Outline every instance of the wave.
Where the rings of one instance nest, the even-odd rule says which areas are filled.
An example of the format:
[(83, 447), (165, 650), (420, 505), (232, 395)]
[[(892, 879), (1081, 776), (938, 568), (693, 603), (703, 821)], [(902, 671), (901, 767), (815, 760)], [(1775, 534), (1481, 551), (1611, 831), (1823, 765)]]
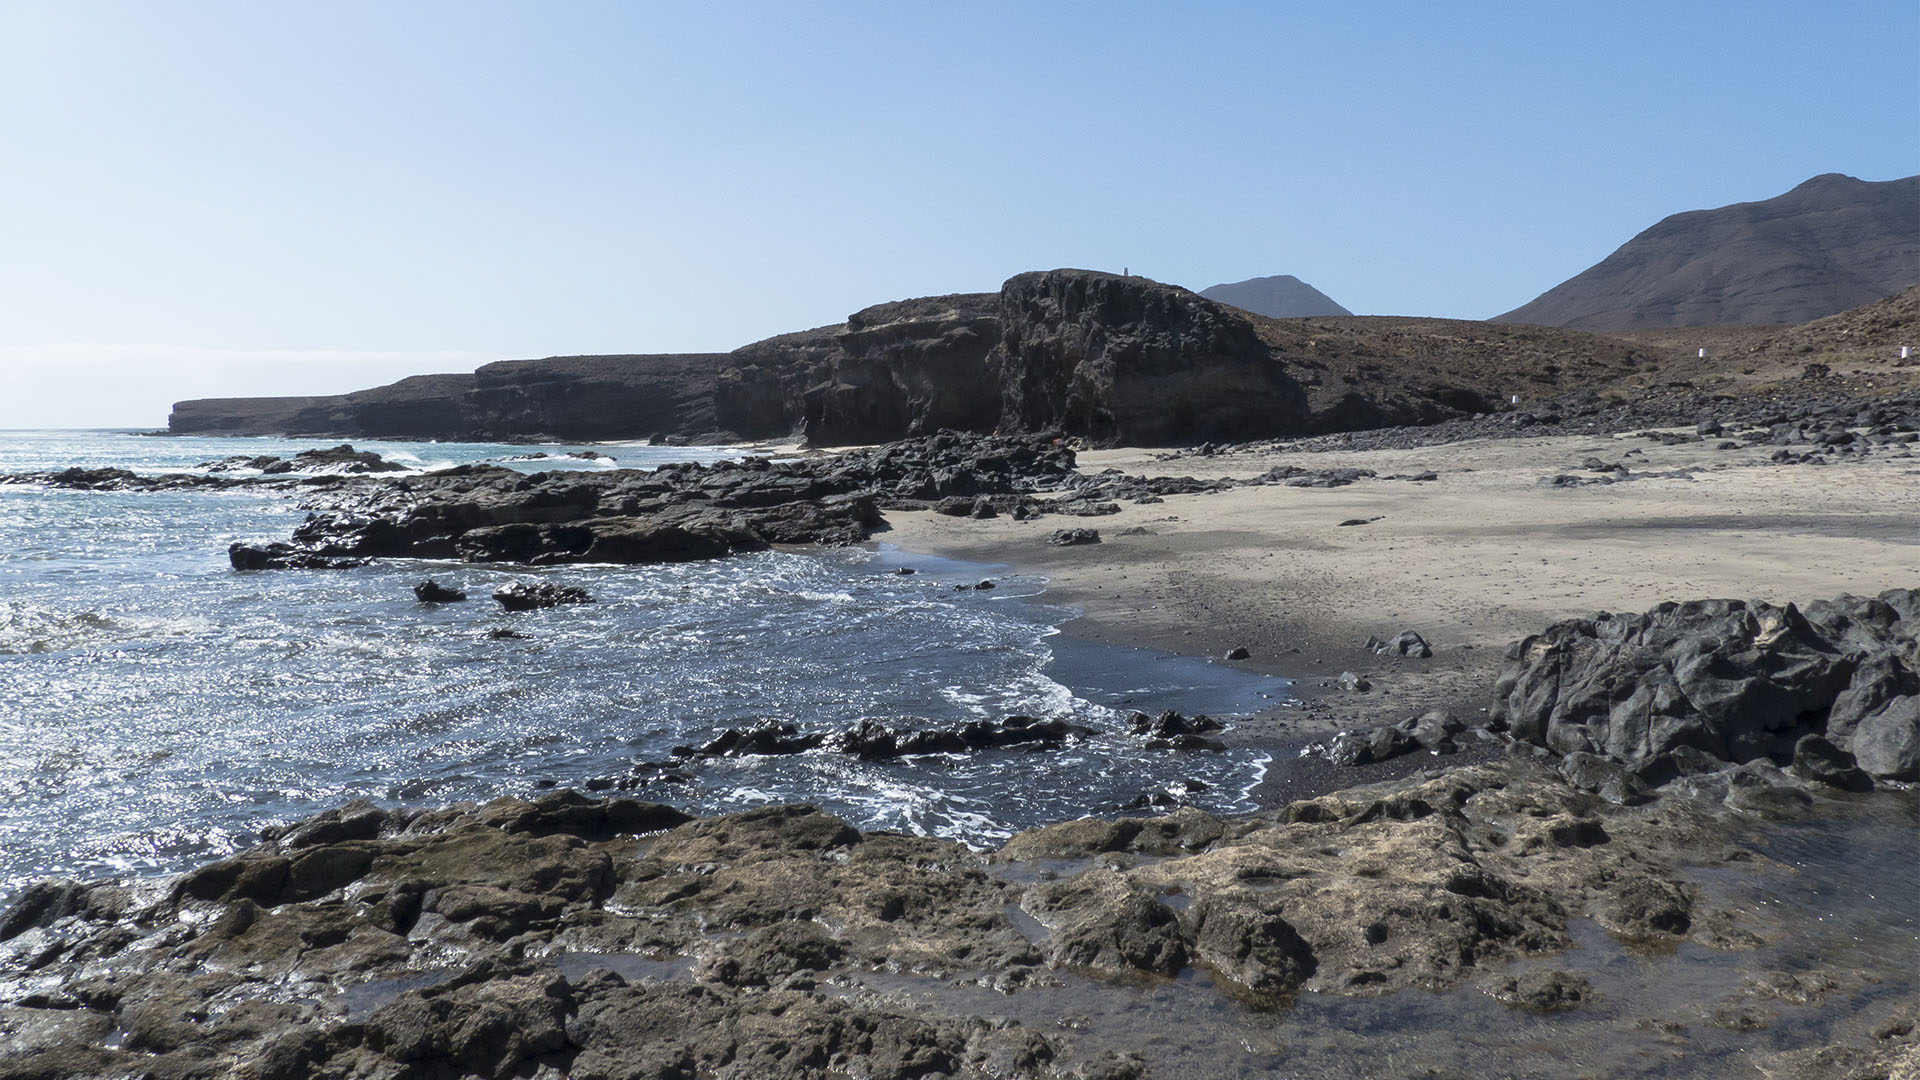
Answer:
[(195, 632), (199, 627), (194, 621), (133, 615), (112, 615), (90, 610), (65, 610), (44, 607), (20, 601), (0, 600), (0, 655), (44, 654), (129, 641), (179, 636)]

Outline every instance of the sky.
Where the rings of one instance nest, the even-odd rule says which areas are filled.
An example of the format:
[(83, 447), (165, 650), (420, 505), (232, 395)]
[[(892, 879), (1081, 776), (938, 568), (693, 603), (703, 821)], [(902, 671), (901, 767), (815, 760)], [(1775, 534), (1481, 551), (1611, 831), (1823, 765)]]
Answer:
[(1897, 2), (1318, 3), (1094, 2), (595, 3), (0, 0), (0, 427), (161, 426), (174, 399), (337, 392), (507, 358), (587, 353), (722, 351), (777, 333), (834, 323), (868, 304), (920, 295), (992, 290), (1015, 272), (1062, 267), (1124, 270), (1195, 289), (1267, 274), (1295, 274), (1357, 313), (1486, 318), (1529, 301), (1671, 213), (1771, 197), (1825, 171), (1881, 181), (1920, 173), (1920, 4)]

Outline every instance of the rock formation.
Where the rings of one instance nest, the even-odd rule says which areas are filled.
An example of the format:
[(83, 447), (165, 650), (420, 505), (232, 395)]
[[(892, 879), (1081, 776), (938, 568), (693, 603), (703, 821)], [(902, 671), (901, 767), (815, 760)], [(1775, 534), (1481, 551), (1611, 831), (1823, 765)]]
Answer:
[(1732, 763), (1803, 764), (1803, 771), (1822, 771), (1817, 759), (1842, 776), (1855, 763), (1873, 778), (1920, 781), (1920, 598), (1920, 590), (1894, 589), (1873, 598), (1845, 596), (1800, 607), (1725, 600), (1667, 603), (1643, 614), (1568, 620), (1510, 646), (1489, 718), (1520, 739), (1572, 758), (1598, 758), (1624, 766), (1650, 784)]
[(887, 442), (952, 429), (978, 432), (1055, 430), (1091, 440), (1157, 444), (1297, 435), (1370, 426), (1424, 423), (1489, 410), (1512, 391), (1590, 386), (1630, 369), (1634, 347), (1568, 332), (1427, 320), (1272, 320), (1151, 280), (1072, 269), (1018, 274), (995, 293), (933, 297), (874, 305), (836, 325), (768, 339), (723, 355), (571, 357), (489, 364), (470, 376), (425, 376), (333, 398), (213, 399), (177, 403), (168, 427), (176, 434), (317, 433), (391, 437), (611, 439), (663, 434), (718, 439), (803, 436), (815, 446)]
[(1495, 320), (1600, 331), (1742, 323), (1798, 323), (1868, 304), (1920, 283), (1920, 176), (1871, 183), (1838, 174), (1823, 174), (1771, 199), (1672, 215), (1639, 234), (1601, 262)]

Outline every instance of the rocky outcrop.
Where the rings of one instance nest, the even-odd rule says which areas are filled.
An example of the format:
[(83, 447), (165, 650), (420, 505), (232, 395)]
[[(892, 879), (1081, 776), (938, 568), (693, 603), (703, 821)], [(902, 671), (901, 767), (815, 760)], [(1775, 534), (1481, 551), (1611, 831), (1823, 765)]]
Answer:
[(1868, 599), (1849, 595), (1800, 607), (1725, 600), (1667, 603), (1643, 614), (1567, 620), (1510, 646), (1489, 717), (1515, 737), (1565, 755), (1593, 756), (1623, 765), (1650, 783), (1728, 763), (1801, 764), (1802, 770), (1844, 776), (1852, 764), (1879, 779), (1920, 781), (1920, 590), (1898, 589)]
[(1078, 271), (1021, 274), (1007, 282), (1001, 292), (1002, 338), (994, 360), (1002, 395), (1002, 423), (1030, 430), (1059, 428), (1097, 441), (1152, 445), (1244, 436), (1255, 431), (1304, 433), (1310, 426), (1305, 394), (1290, 367), (1270, 353), (1250, 319), (1185, 290), (1144, 279)]
[(745, 728), (729, 728), (700, 746), (675, 747), (675, 756), (689, 758), (791, 755), (823, 748), (869, 761), (930, 754), (957, 754), (992, 749), (1054, 750), (1094, 733), (1092, 729), (1057, 718), (1042, 720), (1025, 716), (1010, 716), (998, 721), (976, 720), (949, 727), (904, 728), (870, 718), (837, 732), (804, 731), (794, 724), (778, 723)]
[[(1587, 995), (1574, 983), (1530, 991), (1508, 962), (1568, 947), (1570, 920), (1591, 917), (1628, 942), (1724, 944), (1734, 925), (1673, 874), (1680, 853), (1712, 864), (1726, 833), (1677, 813), (1662, 821), (1597, 804), (1534, 764), (1515, 762), (1335, 794), (1231, 823), (1189, 808), (1161, 818), (1087, 819), (1026, 831), (992, 854), (934, 838), (862, 831), (808, 806), (773, 806), (699, 820), (662, 805), (565, 793), (422, 811), (382, 809), (360, 801), (266, 834), (260, 845), (153, 886), (53, 881), (28, 889), (0, 919), (0, 1076), (340, 1077), (553, 1076), (824, 1078), (829, 1076), (1058, 1078), (1117, 1075), (1086, 1064), (1131, 1034), (1024, 1020), (1028, 997), (1076, 975), (1075, 1009), (1145, 1019), (1167, 1008), (1146, 995), (1189, 966), (1209, 971), (1218, 988), (1259, 1008), (1282, 1006), (1303, 990), (1355, 996), (1517, 978), (1501, 997), (1532, 1010), (1579, 1008)], [(1232, 1009), (1249, 1034), (1269, 1019)]]
[(816, 446), (886, 442), (944, 430), (990, 431), (999, 425), (1002, 411), (998, 388), (988, 374), (990, 353), (998, 346), (1001, 326), (999, 297), (994, 294), (961, 294), (880, 304), (852, 314), (843, 325), (773, 338), (735, 350), (719, 377), (713, 401), (718, 425), (750, 435), (780, 435), (801, 431)]
[(1920, 176), (1873, 183), (1838, 174), (1824, 174), (1772, 199), (1672, 215), (1642, 232), (1598, 264), (1495, 320), (1604, 331), (1743, 323), (1799, 323), (1871, 303), (1920, 283)]
[(831, 457), (776, 462), (757, 457), (704, 465), (679, 463), (648, 472), (633, 470), (523, 474), (499, 466), (469, 465), (394, 481), (368, 480), (314, 490), (308, 503), (317, 511), (294, 530), (291, 543), (235, 542), (228, 553), (235, 569), (351, 567), (372, 558), (409, 557), (526, 564), (685, 562), (765, 549), (774, 544), (843, 544), (861, 541), (882, 525), (879, 503), (923, 506), (947, 497), (1027, 497), (1036, 490), (1064, 486), (1073, 474), (1074, 454), (1056, 436), (969, 436), (950, 432)]

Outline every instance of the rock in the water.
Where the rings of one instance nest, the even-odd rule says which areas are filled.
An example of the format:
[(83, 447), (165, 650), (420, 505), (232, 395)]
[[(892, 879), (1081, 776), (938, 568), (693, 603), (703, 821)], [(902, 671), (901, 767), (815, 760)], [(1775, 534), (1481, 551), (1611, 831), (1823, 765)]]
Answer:
[(868, 760), (888, 760), (904, 756), (970, 752), (997, 748), (1055, 749), (1093, 733), (1092, 729), (1058, 718), (1043, 720), (1025, 716), (1010, 716), (998, 721), (972, 721), (946, 728), (899, 729), (871, 718), (838, 733), (808, 732), (786, 723), (727, 730), (700, 747), (683, 746), (674, 748), (675, 756), (694, 758), (791, 755), (822, 748)]
[(582, 588), (543, 582), (535, 583), (517, 582), (495, 590), (492, 598), (508, 611), (517, 612), (568, 604), (582, 604), (594, 602), (594, 598)]
[(1204, 736), (1224, 730), (1221, 722), (1205, 715), (1187, 717), (1176, 711), (1166, 710), (1156, 716), (1135, 712), (1130, 719), (1130, 726), (1134, 734), (1147, 737), (1147, 749), (1223, 751), (1226, 744)]
[(1592, 985), (1584, 977), (1557, 970), (1528, 970), (1517, 975), (1497, 978), (1482, 985), (1485, 992), (1511, 1007), (1539, 1014), (1545, 1014), (1581, 1008), (1592, 996)]
[(405, 471), (406, 466), (386, 461), (377, 454), (367, 451), (357, 451), (352, 445), (344, 443), (331, 448), (308, 450), (297, 453), (292, 459), (279, 461), (265, 467), (264, 471), (269, 473), (323, 470), (350, 473), (372, 473)]
[(229, 548), (230, 564), (237, 570), (290, 569), (349, 569), (366, 565), (370, 560), (364, 557), (333, 555), (306, 550), (281, 542), (262, 544), (251, 544), (235, 541)]
[(416, 584), (412, 589), (417, 600), (423, 603), (448, 603), (465, 601), (467, 597), (466, 591), (442, 585), (428, 578)]
[(1909, 695), (1890, 700), (1878, 710), (1862, 719), (1852, 733), (1850, 748), (1860, 768), (1878, 778), (1905, 781), (1920, 780), (1920, 696)]
[(1873, 787), (1873, 778), (1864, 770), (1859, 768), (1853, 755), (1840, 749), (1822, 735), (1810, 734), (1801, 738), (1795, 746), (1791, 771), (1798, 777), (1850, 791), (1870, 791)]

